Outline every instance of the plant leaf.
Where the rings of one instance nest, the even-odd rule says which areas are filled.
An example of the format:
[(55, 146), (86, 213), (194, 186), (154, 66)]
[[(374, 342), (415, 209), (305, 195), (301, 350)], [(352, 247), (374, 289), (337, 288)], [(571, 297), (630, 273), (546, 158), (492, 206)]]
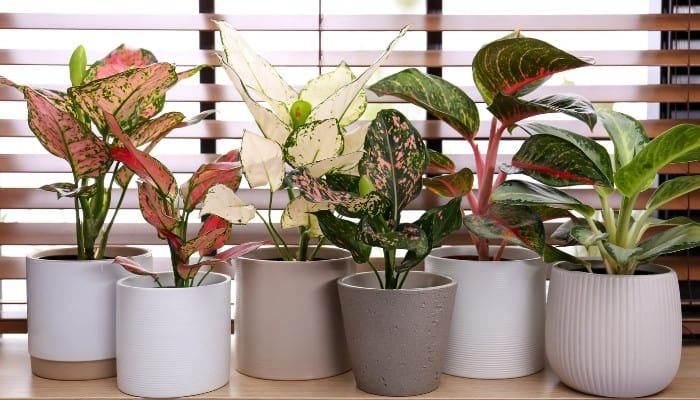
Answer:
[[(356, 78), (346, 63), (343, 60), (334, 70), (311, 79), (299, 93), (299, 98), (313, 105), (320, 105), (337, 91), (349, 84)], [(346, 110), (339, 109), (335, 109), (330, 112), (329, 118), (334, 119), (343, 119), (339, 121), (339, 127), (344, 127), (358, 120), (365, 110), (367, 105), (367, 99), (365, 91), (360, 86), (360, 89)]]
[(630, 197), (641, 192), (651, 186), (659, 170), (669, 164), (690, 154), (696, 153), (700, 148), (700, 125), (680, 124), (671, 128), (650, 141), (629, 163), (618, 170), (615, 176), (615, 183), (620, 192), (626, 196)]
[[(241, 163), (228, 161), (224, 162), (217, 161), (200, 166), (197, 170), (187, 182), (181, 186), (180, 191), (181, 195), (184, 200), (183, 210), (190, 212), (202, 201), (208, 192), (217, 185), (223, 185), (232, 191), (237, 190), (241, 181)], [(237, 149), (228, 153), (237, 157), (239, 153)]]
[(404, 249), (416, 252), (418, 254), (427, 254), (431, 248), (427, 234), (421, 228), (416, 225), (407, 223), (399, 224), (395, 230), (388, 230), (384, 231), (376, 230), (367, 218), (361, 218), (359, 226), (358, 239), (367, 244), (384, 249)]
[(419, 219), (413, 224), (419, 226), (427, 235), (430, 242), (430, 247), (440, 244), (448, 235), (457, 230), (462, 226), (462, 216), (463, 212), (461, 206), (461, 197), (455, 197), (444, 205), (432, 208), (423, 213)]
[(565, 186), (586, 184), (595, 185), (611, 188), (613, 176), (611, 162), (606, 149), (596, 141), (569, 131), (546, 125), (532, 123), (521, 126), (525, 129), (536, 133), (527, 139), (513, 157), (512, 164), (523, 170), (522, 172), (546, 184), (553, 186)]
[(156, 229), (162, 238), (162, 231), (173, 231), (180, 223), (180, 217), (173, 202), (159, 195), (154, 186), (144, 182), (137, 182), (139, 205), (143, 218)]
[(672, 227), (639, 243), (639, 247), (643, 251), (636, 256), (642, 262), (650, 261), (663, 254), (671, 253), (696, 247), (700, 244), (700, 224), (694, 222)]
[[(216, 214), (209, 214), (205, 217), (196, 237), (208, 236), (212, 232), (217, 232), (224, 228), (223, 234), (215, 236), (211, 241), (207, 242), (201, 247), (196, 250), (202, 256), (210, 254), (214, 252), (218, 249), (224, 246), (231, 233), (231, 223), (226, 219)], [(186, 249), (187, 243), (182, 247)], [(204, 214), (200, 214), (201, 217)]]
[(158, 277), (157, 273), (145, 270), (138, 262), (130, 258), (125, 257), (121, 256), (115, 256), (113, 263), (121, 266), (129, 272), (139, 275), (151, 276), (154, 280), (158, 281)]
[(409, 68), (382, 79), (368, 88), (379, 95), (392, 95), (424, 108), (436, 117), (446, 122), (465, 138), (473, 138), (479, 130), (479, 113), (473, 100), (457, 86), (439, 77), (424, 73), (415, 68)]
[(456, 167), (453, 161), (447, 156), (442, 153), (432, 149), (428, 147), (429, 159), (429, 164), (431, 171), (442, 173), (453, 173), (456, 171)]
[(598, 113), (608, 134), (614, 146), (615, 169), (618, 170), (623, 166), (627, 165), (646, 145), (650, 141), (644, 128), (639, 121), (625, 114), (617, 112), (602, 109)]
[(55, 192), (57, 194), (57, 198), (68, 197), (72, 198), (77, 197), (82, 197), (89, 198), (97, 193), (97, 188), (94, 184), (82, 186), (77, 186), (73, 183), (52, 183), (54, 184), (45, 185), (41, 186), (40, 189), (51, 192)]
[(527, 100), (522, 99), (512, 96), (506, 96), (500, 93), (495, 96), (495, 97), (488, 110), (506, 126), (510, 126), (526, 118), (549, 113), (560, 113), (570, 116), (583, 122), (591, 129), (596, 125), (597, 117), (596, 112), (591, 102), (582, 96), (575, 94), (556, 94), (540, 98)]
[(286, 179), (290, 187), (298, 188), (306, 199), (311, 202), (319, 203), (328, 201), (333, 204), (338, 204), (356, 196), (352, 193), (333, 189), (328, 183), (323, 180), (313, 177), (306, 168), (299, 168), (288, 172)]
[(532, 92), (554, 74), (559, 72), (590, 65), (589, 63), (538, 39), (523, 37), (499, 39), (486, 45), (477, 52), (472, 63), (474, 81), (485, 102), (490, 105), (497, 94), (501, 93), (505, 95), (520, 97)]
[(283, 160), (283, 152), (279, 145), (273, 141), (246, 130), (243, 134), (240, 153), (240, 157), (243, 168), (243, 172), (251, 188), (268, 185), (272, 193), (281, 187), (285, 173), (285, 166)]
[(382, 215), (387, 210), (388, 206), (387, 202), (378, 192), (372, 192), (368, 194), (360, 197), (350, 198), (340, 203), (336, 203), (336, 211), (340, 214), (352, 218), (360, 218), (364, 216), (371, 216)]
[(543, 224), (536, 214), (527, 207), (523, 206), (493, 203), (483, 215), (471, 214), (464, 216), (464, 225), (475, 235), (481, 238), (505, 241), (511, 244), (526, 247), (540, 254), (545, 244), (545, 233)]
[(493, 202), (504, 204), (529, 206), (542, 205), (559, 208), (575, 210), (585, 216), (592, 217), (596, 209), (581, 202), (577, 199), (558, 189), (537, 183), (518, 180), (507, 180), (495, 188), (490, 199)]
[(313, 213), (323, 210), (329, 210), (332, 206), (326, 202), (314, 203), (307, 200), (302, 196), (299, 196), (290, 201), (284, 209), (281, 219), (281, 224), (282, 228), (303, 227), (308, 228), (307, 233), (314, 237), (319, 237), (324, 236), (322, 232), (317, 219)]
[(209, 188), (203, 200), (203, 204), (200, 212), (200, 216), (209, 215), (215, 215), (233, 224), (245, 224), (255, 217), (255, 206), (247, 204), (240, 199), (229, 186), (222, 184), (216, 184)]
[(465, 167), (453, 174), (445, 175), (429, 178), (424, 178), (423, 183), (426, 188), (432, 192), (441, 196), (448, 197), (462, 196), (467, 194), (471, 191), (473, 183), (473, 172)]
[(363, 151), (358, 151), (356, 152), (343, 154), (339, 156), (323, 159), (312, 164), (306, 165), (306, 167), (311, 175), (315, 177), (327, 176), (330, 174), (341, 172), (345, 172), (355, 168), (363, 155)]
[(651, 210), (656, 209), (671, 201), (694, 191), (700, 189), (700, 175), (693, 175), (689, 176), (679, 176), (664, 182), (655, 190), (646, 203), (646, 208)]
[(284, 158), (288, 164), (295, 168), (314, 163), (318, 161), (334, 157), (342, 153), (343, 145), (343, 138), (338, 125), (338, 121), (334, 119), (319, 121), (314, 120), (301, 126), (292, 133), (287, 139), (283, 147)]
[[(221, 247), (228, 239), (231, 233), (230, 224), (225, 227), (216, 226), (213, 222), (211, 225), (211, 229), (204, 231), (201, 230), (196, 237), (182, 244), (179, 250), (179, 256), (181, 260), (188, 260), (194, 253), (198, 253), (200, 256), (204, 256)], [(214, 216), (208, 218), (219, 218)]]
[(392, 219), (398, 222), (400, 211), (419, 194), (422, 188), (422, 176), (425, 172), (428, 164), (428, 154), (420, 133), (415, 129), (404, 115), (393, 109), (380, 111), (372, 122), (367, 134), (365, 144), (365, 152), (359, 164), (359, 171), (361, 175), (366, 175), (379, 193), (389, 201)]
[(143, 67), (152, 64), (157, 63), (157, 59), (153, 53), (144, 49), (133, 49), (126, 47), (123, 43), (103, 58), (94, 62), (85, 73), (83, 80), (83, 85), (94, 80), (100, 79), (120, 73), (129, 68), (138, 67)]
[(356, 234), (358, 227), (356, 223), (338, 218), (331, 211), (323, 210), (314, 213), (318, 220), (319, 224), (324, 236), (332, 243), (337, 246), (345, 249), (351, 252), (353, 259), (356, 263), (364, 263), (368, 261), (371, 253), (371, 246), (357, 239)]

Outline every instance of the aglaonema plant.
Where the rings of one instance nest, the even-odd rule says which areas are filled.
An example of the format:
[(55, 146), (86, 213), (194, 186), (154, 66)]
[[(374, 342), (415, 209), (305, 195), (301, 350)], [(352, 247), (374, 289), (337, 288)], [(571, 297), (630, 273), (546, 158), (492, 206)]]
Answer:
[[(185, 287), (198, 286), (219, 262), (227, 262), (260, 246), (265, 242), (244, 243), (221, 252), (215, 252), (225, 245), (231, 234), (233, 224), (244, 224), (254, 217), (254, 210), (242, 202), (234, 193), (241, 181), (239, 150), (233, 150), (223, 155), (213, 162), (200, 166), (187, 182), (178, 187), (174, 176), (161, 162), (137, 148), (127, 135), (121, 131), (116, 120), (107, 114), (108, 124), (119, 141), (111, 150), (112, 157), (122, 163), (140, 178), (137, 183), (140, 208), (144, 219), (156, 229), (159, 237), (167, 241), (169, 248), (175, 287)], [(116, 257), (114, 261), (133, 273), (152, 276), (160, 287), (158, 274), (145, 270), (134, 260), (124, 257)], [(195, 237), (188, 238), (188, 225), (196, 207), (203, 203), (199, 216), (205, 218)], [(197, 279), (197, 274), (203, 267), (209, 268)], [(193, 255), (199, 256), (192, 262)]]
[(59, 197), (70, 197), (74, 200), (77, 253), (77, 259), (102, 259), (110, 231), (125, 194), (124, 189), (119, 193), (116, 205), (112, 207), (112, 194), (117, 179), (129, 181), (130, 175), (112, 158), (109, 148), (117, 141), (104, 117), (104, 113), (113, 114), (120, 129), (138, 145), (149, 151), (173, 129), (197, 122), (207, 115), (202, 114), (187, 121), (181, 112), (160, 113), (164, 105), (166, 92), (181, 80), (197, 73), (203, 65), (178, 73), (173, 64), (158, 61), (150, 51), (143, 49), (130, 49), (122, 45), (88, 67), (85, 49), (79, 45), (71, 56), (69, 67), (71, 86), (65, 92), (33, 88), (15, 83), (0, 75), (0, 84), (14, 87), (23, 94), (27, 103), (29, 128), (48, 152), (67, 161), (74, 181), (44, 185), (42, 189), (55, 193)]
[[(660, 207), (700, 188), (700, 176), (695, 175), (674, 177), (653, 188), (658, 172), (669, 164), (700, 160), (700, 125), (683, 124), (672, 127), (652, 140), (638, 120), (623, 113), (602, 110), (598, 114), (615, 150), (613, 154), (594, 140), (583, 135), (558, 128), (533, 123), (522, 126), (532, 134), (513, 157), (512, 164), (520, 172), (534, 178), (536, 182), (513, 179), (507, 180), (495, 190), (492, 199), (498, 203), (557, 207), (574, 213), (572, 218), (555, 231), (554, 236), (564, 242), (597, 249), (609, 274), (634, 274), (639, 264), (653, 261), (657, 256), (700, 246), (700, 224), (688, 218), (681, 217), (664, 220), (657, 218), (656, 213)], [(568, 194), (558, 187), (588, 185), (594, 188), (599, 204), (587, 204)], [(644, 192), (650, 192), (642, 210), (635, 213)], [(577, 259), (577, 263), (590, 267), (588, 260)], [(619, 207), (613, 208), (613, 200), (619, 201)]]
[[(477, 250), (480, 260), (489, 260), (489, 244), (494, 242), (502, 245), (519, 245), (543, 254), (546, 262), (560, 252), (546, 243), (543, 220), (562, 216), (557, 210), (532, 208), (516, 205), (493, 203), (489, 200), (494, 189), (505, 180), (506, 174), (497, 164), (499, 149), (503, 135), (512, 131), (525, 119), (544, 114), (559, 113), (578, 119), (591, 128), (596, 124), (595, 110), (589, 101), (575, 94), (557, 94), (534, 98), (533, 93), (554, 74), (589, 65), (589, 63), (538, 39), (524, 37), (516, 32), (507, 37), (488, 43), (477, 52), (472, 62), (473, 80), (492, 117), (485, 151), (481, 148), (477, 137), (480, 126), (480, 116), (475, 102), (459, 87), (441, 78), (410, 67), (375, 83), (368, 88), (379, 95), (391, 95), (421, 107), (453, 128), (472, 148), (475, 169), (462, 168), (454, 172), (426, 179), (424, 183), (429, 190), (444, 196), (465, 196), (470, 208), (463, 221)], [(434, 162), (450, 168), (455, 164), (435, 157)], [(475, 175), (477, 179), (476, 191), (470, 190)]]
[[(298, 189), (309, 203), (330, 203), (329, 209), (314, 212), (324, 236), (336, 246), (349, 250), (357, 263), (368, 263), (377, 276), (381, 287), (387, 289), (400, 289), (410, 270), (420, 263), (429, 253), (433, 247), (461, 226), (461, 198), (457, 197), (444, 204), (427, 210), (413, 222), (402, 222), (402, 211), (420, 194), (429, 162), (429, 154), (420, 134), (405, 116), (393, 109), (380, 111), (370, 125), (365, 138), (363, 155), (358, 164), (359, 175), (329, 174), (323, 177), (315, 177), (307, 167), (302, 167), (289, 172), (287, 180), (291, 186)], [(372, 247), (381, 249), (383, 256), (383, 265), (374, 265), (371, 255)], [(400, 258), (399, 249), (405, 253)], [(383, 267), (383, 277), (380, 271)]]
[[(387, 57), (398, 40), (404, 35), (406, 28), (402, 29), (379, 58), (357, 77), (344, 61), (332, 70), (310, 80), (301, 90), (297, 91), (285, 81), (273, 66), (253, 50), (230, 23), (218, 21), (224, 51), (219, 53), (221, 63), (252, 115), (262, 135), (246, 130), (243, 134), (241, 149), (241, 161), (245, 177), (251, 187), (268, 187), (270, 191), (268, 213), (257, 211), (282, 259), (303, 261), (313, 259), (317, 249), (325, 242), (314, 212), (330, 208), (326, 202), (313, 203), (284, 187), (284, 177), (287, 170), (304, 166), (316, 177), (339, 171), (354, 171), (362, 154), (361, 150), (368, 124), (356, 123), (366, 109), (367, 101), (364, 85)], [(299, 228), (298, 249), (295, 253), (286, 242), (273, 219), (271, 206), (275, 193), (281, 191), (288, 200), (279, 225), (282, 229)], [(315, 248), (310, 244), (313, 238), (317, 239)]]

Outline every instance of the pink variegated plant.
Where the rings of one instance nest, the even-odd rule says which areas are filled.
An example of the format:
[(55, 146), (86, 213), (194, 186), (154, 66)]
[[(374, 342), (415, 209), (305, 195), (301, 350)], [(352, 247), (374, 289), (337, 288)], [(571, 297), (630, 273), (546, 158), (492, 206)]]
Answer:
[[(252, 242), (239, 245), (207, 257), (225, 245), (231, 234), (232, 224), (245, 224), (256, 214), (253, 206), (245, 205), (234, 193), (241, 181), (241, 169), (238, 150), (232, 150), (211, 163), (200, 166), (190, 179), (178, 188), (174, 176), (161, 162), (137, 148), (130, 138), (121, 131), (117, 121), (112, 115), (105, 113), (106, 121), (114, 135), (119, 139), (120, 144), (111, 148), (111, 155), (139, 177), (137, 184), (140, 207), (144, 219), (157, 230), (158, 236), (168, 242), (176, 287), (198, 286), (205, 276), (220, 262), (227, 262), (260, 246), (265, 242)], [(133, 273), (152, 276), (160, 287), (157, 274), (144, 270), (133, 260), (123, 257), (117, 257), (114, 261)], [(203, 204), (200, 215), (205, 218), (195, 237), (188, 238), (188, 227), (190, 217), (199, 204)], [(197, 274), (203, 267), (209, 268), (197, 279)], [(196, 253), (196, 261), (190, 261)]]
[[(147, 152), (173, 129), (200, 121), (209, 114), (203, 113), (187, 121), (182, 113), (170, 112), (159, 115), (165, 103), (165, 93), (182, 79), (192, 76), (202, 69), (203, 65), (178, 73), (173, 64), (158, 61), (151, 52), (143, 49), (130, 49), (122, 45), (88, 68), (86, 54), (83, 46), (78, 46), (71, 57), (69, 67), (72, 86), (64, 92), (33, 88), (15, 83), (0, 75), (0, 84), (14, 87), (23, 94), (27, 102), (29, 127), (40, 142), (50, 153), (68, 161), (74, 181), (44, 185), (42, 189), (56, 193), (58, 197), (71, 197), (74, 201), (78, 259), (99, 259), (103, 257), (110, 230), (125, 195), (125, 188), (131, 175), (112, 158), (110, 151), (116, 139), (104, 117), (105, 113), (113, 115), (119, 128), (137, 146), (143, 146)], [(119, 186), (122, 190), (112, 208), (112, 192)]]

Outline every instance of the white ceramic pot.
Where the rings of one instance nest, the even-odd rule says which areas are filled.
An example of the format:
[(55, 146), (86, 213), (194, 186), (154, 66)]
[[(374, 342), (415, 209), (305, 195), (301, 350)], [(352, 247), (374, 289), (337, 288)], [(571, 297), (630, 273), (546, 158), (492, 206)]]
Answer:
[[(33, 373), (44, 378), (64, 380), (80, 380), (112, 377), (116, 375), (115, 349), (115, 284), (117, 280), (130, 274), (109, 259), (76, 261), (76, 248), (62, 248), (37, 252), (26, 257), (28, 326), (28, 345)], [(148, 269), (152, 264), (152, 257), (149, 250), (131, 247), (109, 247), (106, 251), (106, 257), (113, 257), (117, 255), (134, 257)]]
[(212, 391), (227, 384), (230, 374), (231, 334), (231, 280), (226, 274), (210, 273), (201, 286), (186, 288), (174, 288), (172, 273), (159, 274), (163, 288), (156, 287), (151, 276), (131, 276), (117, 281), (117, 324), (116, 329), (117, 349), (117, 386), (123, 392), (135, 396), (157, 398), (188, 396)]
[(337, 375), (350, 370), (350, 362), (344, 333), (336, 283), (337, 279), (353, 273), (356, 267), (348, 251), (332, 247), (323, 247), (318, 253), (318, 260), (302, 262), (278, 260), (276, 248), (263, 247), (234, 260), (236, 268), (235, 277), (236, 291), (235, 314), (235, 342), (236, 368), (241, 373), (259, 378), (282, 380), (300, 380), (315, 379)]
[(401, 289), (380, 289), (376, 275), (372, 272), (361, 272), (338, 280), (338, 288), (341, 301), (344, 324), (352, 361), (353, 371), (358, 388), (366, 392), (386, 396), (411, 396), (431, 392), (439, 386), (442, 373), (449, 329), (457, 285), (454, 279), (443, 275), (412, 270)]
[[(535, 253), (525, 249), (513, 247), (504, 249), (503, 261), (478, 261), (471, 259), (476, 253), (474, 246), (448, 246), (434, 249), (425, 261), (425, 270), (454, 277), (459, 283), (450, 333), (444, 372), (451, 375), (473, 378), (490, 379), (511, 378), (533, 374), (543, 369), (545, 362), (544, 338), (546, 284), (547, 266), (541, 262)], [(498, 247), (490, 247), (491, 255)]]
[(600, 396), (615, 397), (637, 397), (651, 395), (662, 390), (671, 383), (679, 367), (682, 343), (682, 329), (680, 296), (676, 273), (668, 267), (648, 264), (640, 266), (638, 270), (647, 273), (642, 275), (610, 275), (569, 270), (555, 266), (551, 273), (547, 307), (546, 340), (547, 358), (552, 369), (565, 384), (580, 391)]

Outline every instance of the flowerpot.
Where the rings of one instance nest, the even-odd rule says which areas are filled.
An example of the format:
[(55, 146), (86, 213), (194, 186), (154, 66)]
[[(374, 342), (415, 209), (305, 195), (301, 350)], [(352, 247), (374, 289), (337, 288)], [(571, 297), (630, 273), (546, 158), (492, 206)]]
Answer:
[[(444, 372), (451, 375), (473, 378), (490, 379), (512, 378), (533, 374), (543, 369), (545, 364), (544, 335), (547, 266), (531, 251), (515, 247), (505, 248), (501, 261), (479, 261), (475, 260), (476, 250), (473, 246), (449, 246), (434, 249), (425, 261), (425, 270), (454, 277), (459, 284), (456, 295), (455, 308), (448, 343)], [(494, 254), (499, 247), (490, 247), (490, 253)]]
[(379, 288), (376, 276), (373, 272), (362, 272), (340, 279), (338, 285), (345, 330), (357, 387), (365, 392), (388, 396), (410, 396), (431, 392), (439, 386), (444, 363), (444, 358), (457, 283), (450, 277), (425, 272), (413, 271), (409, 275), (402, 289), (385, 290)]
[(230, 375), (231, 333), (231, 281), (227, 275), (211, 272), (200, 286), (184, 288), (173, 288), (173, 273), (158, 274), (164, 288), (157, 287), (150, 276), (131, 276), (117, 281), (117, 324), (116, 329), (117, 347), (117, 386), (123, 392), (135, 396), (157, 398), (186, 396), (209, 392), (227, 384)]
[(617, 397), (637, 397), (650, 395), (659, 392), (671, 383), (679, 367), (682, 341), (681, 305), (676, 273), (668, 267), (650, 264), (638, 267), (639, 275), (609, 275), (602, 273), (591, 273), (555, 266), (551, 273), (547, 306), (546, 347), (547, 358), (552, 369), (566, 385), (580, 391), (600, 396)]
[[(36, 252), (26, 257), (28, 332), (28, 343), (32, 372), (39, 377), (62, 380), (83, 380), (116, 376), (115, 345), (115, 284), (117, 280), (129, 274), (109, 259), (97, 260), (75, 260), (76, 248), (63, 248)], [(144, 248), (122, 247), (108, 247), (105, 256), (111, 258), (117, 255), (134, 257), (147, 268), (152, 265), (152, 253)]]
[(324, 247), (318, 252), (317, 260), (303, 262), (278, 260), (277, 249), (270, 247), (263, 247), (234, 260), (236, 289), (234, 338), (237, 370), (244, 374), (259, 378), (281, 380), (305, 380), (333, 376), (350, 370), (350, 364), (343, 328), (336, 283), (337, 279), (353, 272), (355, 267), (349, 252), (335, 247)]

